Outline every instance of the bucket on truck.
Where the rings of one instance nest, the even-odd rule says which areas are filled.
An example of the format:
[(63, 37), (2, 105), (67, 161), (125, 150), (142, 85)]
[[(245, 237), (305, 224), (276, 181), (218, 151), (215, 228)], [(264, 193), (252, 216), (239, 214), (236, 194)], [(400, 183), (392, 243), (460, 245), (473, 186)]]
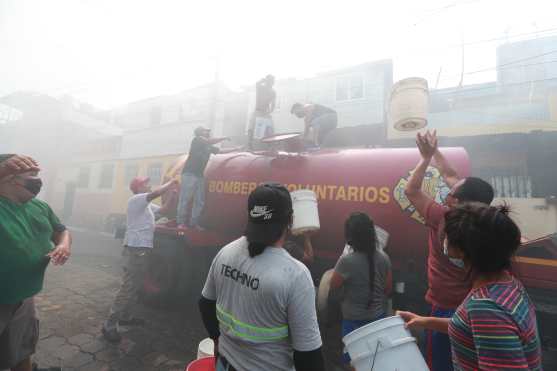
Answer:
[(381, 371), (388, 371), (392, 370), (405, 371), (429, 371), (428, 367), (416, 344), (416, 340), (404, 326), (404, 320), (399, 316), (392, 316), (372, 323), (362, 327), (354, 331), (343, 337), (343, 341), (352, 360), (351, 364), (358, 371), (368, 371), (372, 370)]
[(292, 234), (299, 235), (309, 231), (316, 231), (320, 229), (319, 214), (318, 215), (317, 195), (311, 190), (298, 190), (291, 193), (294, 214), (293, 217)]
[(214, 344), (213, 340), (209, 338), (204, 338), (199, 344), (198, 348), (197, 359), (214, 356)]
[(397, 82), (393, 87), (391, 92), (389, 113), (391, 122), (395, 129), (402, 131), (409, 131), (421, 129), (427, 125), (427, 118), (429, 107), (429, 93), (427, 80), (417, 77), (412, 77)]

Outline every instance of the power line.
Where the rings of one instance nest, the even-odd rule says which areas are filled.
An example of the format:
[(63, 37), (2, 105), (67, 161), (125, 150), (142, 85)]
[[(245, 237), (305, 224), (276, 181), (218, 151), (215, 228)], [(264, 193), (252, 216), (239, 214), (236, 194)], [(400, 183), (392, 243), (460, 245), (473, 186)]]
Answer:
[(547, 64), (553, 63), (557, 62), (557, 60), (550, 60), (552, 61), (547, 61), (529, 64), (527, 64), (516, 66), (503, 67), (503, 68), (496, 67), (492, 68), (473, 71), (464, 74), (466, 75), (495, 70), (502, 70), (515, 69), (523, 67), (528, 67)]
[[(530, 64), (516, 66), (512, 66), (514, 64), (529, 60), (534, 59), (545, 56), (551, 54), (557, 53), (557, 50), (553, 50), (548, 52), (516, 60), (501, 64), (497, 66), (482, 69), (463, 73), (463, 75), (467, 75), (479, 73), (484, 72), (495, 71), (507, 69), (519, 68), (529, 66), (539, 65), (556, 62), (557, 61), (547, 61)], [(461, 76), (461, 74), (452, 74), (454, 75), (440, 76), (443, 78), (448, 78)], [(506, 66), (510, 66), (512, 67), (504, 68)]]
[[(450, 92), (451, 94), (456, 93), (460, 94), (465, 93), (477, 91), (486, 90), (502, 87), (517, 86), (531, 84), (541, 82), (549, 81), (553, 81), (557, 80), (557, 76), (556, 78), (551, 78), (535, 80), (525, 81), (517, 83), (504, 84), (479, 88), (465, 89), (455, 90)], [(452, 89), (450, 88), (444, 88), (436, 90), (430, 92), (430, 95), (448, 94), (449, 93), (441, 90)]]
[(547, 55), (552, 54), (557, 52), (557, 50), (553, 50), (548, 52), (536, 55), (529, 57), (516, 60), (502, 64), (498, 65), (497, 68), (518, 63), (520, 62), (529, 60), (541, 57)]
[[(549, 28), (532, 32), (522, 33), (518, 34), (510, 35), (488, 39), (474, 41), (466, 43), (464, 43), (464, 46), (476, 45), (477, 44), (493, 42), (502, 40), (506, 40), (506, 39), (519, 37), (532, 35), (536, 35), (541, 33), (552, 32), (557, 32), (557, 27), (553, 27), (555, 28)], [(461, 47), (461, 44), (454, 44), (450, 46), (452, 48)], [(548, 35), (544, 35), (545, 38)]]

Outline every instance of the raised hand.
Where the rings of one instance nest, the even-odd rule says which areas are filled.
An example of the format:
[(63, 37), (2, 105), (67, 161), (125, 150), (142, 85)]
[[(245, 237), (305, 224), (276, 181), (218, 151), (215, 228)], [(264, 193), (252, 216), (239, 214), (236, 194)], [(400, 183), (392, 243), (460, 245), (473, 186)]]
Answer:
[(0, 163), (0, 178), (11, 175), (15, 175), (24, 173), (32, 171), (40, 171), (38, 163), (32, 158), (28, 156), (20, 155), (14, 155), (4, 162)]
[(423, 158), (429, 160), (433, 157), (437, 150), (438, 144), (437, 136), (435, 131), (432, 133), (428, 131), (424, 134), (418, 133), (416, 137), (416, 143), (421, 154)]

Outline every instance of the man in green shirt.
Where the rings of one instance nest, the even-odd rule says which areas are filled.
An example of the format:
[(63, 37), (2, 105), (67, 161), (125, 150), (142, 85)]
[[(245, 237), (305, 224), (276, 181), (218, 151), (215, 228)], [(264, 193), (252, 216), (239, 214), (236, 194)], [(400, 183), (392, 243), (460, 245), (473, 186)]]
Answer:
[[(35, 161), (29, 157), (16, 155), (0, 155), (0, 336), (0, 369), (10, 369), (14, 371), (29, 371), (44, 370), (31, 363), (31, 358), (38, 340), (38, 322), (36, 318), (33, 297), (42, 290), (45, 270), (50, 261), (56, 265), (63, 265), (70, 256), (71, 246), (71, 238), (69, 233), (46, 203), (35, 198), (40, 191), (42, 182), (38, 175), (40, 169)], [(53, 371), (60, 368), (49, 368)]]

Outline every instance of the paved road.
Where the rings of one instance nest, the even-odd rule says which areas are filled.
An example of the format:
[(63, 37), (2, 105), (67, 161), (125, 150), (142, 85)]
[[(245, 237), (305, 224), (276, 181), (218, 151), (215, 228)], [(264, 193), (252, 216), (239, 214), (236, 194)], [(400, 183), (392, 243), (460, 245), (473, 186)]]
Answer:
[[(205, 335), (196, 307), (197, 297), (179, 311), (149, 308), (142, 305), (138, 307), (139, 315), (149, 320), (145, 328), (130, 328), (125, 332), (123, 341), (117, 346), (106, 343), (100, 335), (101, 323), (105, 319), (119, 283), (121, 251), (120, 242), (110, 236), (83, 231), (73, 231), (74, 243), (72, 259), (63, 267), (49, 266), (46, 277), (45, 288), (36, 301), (41, 321), (38, 351), (35, 359), (43, 366), (63, 366), (65, 371), (75, 370), (84, 371), (130, 371), (155, 370), (159, 371), (182, 370), (189, 361), (195, 358), (198, 343)], [(557, 349), (544, 352), (545, 370), (557, 370)]]
[(130, 328), (123, 334), (124, 340), (117, 346), (106, 343), (100, 335), (102, 321), (105, 319), (119, 283), (121, 251), (120, 243), (109, 236), (94, 233), (73, 231), (74, 244), (72, 259), (63, 267), (49, 266), (43, 292), (35, 299), (40, 318), (40, 341), (35, 359), (42, 366), (63, 366), (65, 371), (75, 370), (92, 371), (123, 370), (127, 371), (154, 370), (182, 370), (189, 361), (195, 358), (198, 342), (206, 336), (195, 308), (197, 299), (192, 300), (191, 305), (180, 313), (167, 310), (160, 310), (139, 306), (139, 315), (149, 321), (144, 328)]

